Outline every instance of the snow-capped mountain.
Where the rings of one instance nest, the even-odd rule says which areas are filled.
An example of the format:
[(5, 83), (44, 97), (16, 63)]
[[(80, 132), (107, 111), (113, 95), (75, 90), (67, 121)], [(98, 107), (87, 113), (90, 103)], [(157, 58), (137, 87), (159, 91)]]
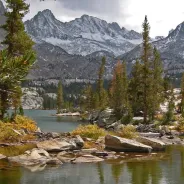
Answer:
[(74, 54), (81, 55), (85, 56), (94, 52), (104, 50), (112, 53), (117, 56), (118, 55), (123, 54), (129, 51), (137, 45), (141, 43), (142, 39), (142, 35), (132, 30), (130, 31), (125, 28), (121, 28), (117, 23), (108, 23), (105, 21), (98, 18), (86, 15), (81, 16), (81, 17), (69, 22), (64, 23), (57, 20), (53, 14), (50, 10), (45, 10), (39, 13), (34, 17), (32, 19), (25, 22), (25, 26), (28, 33), (33, 37), (37, 39), (45, 41), (54, 45), (60, 47), (65, 50), (70, 54)]
[[(170, 31), (167, 37), (160, 39), (157, 41), (152, 42), (152, 45), (157, 47), (156, 48), (160, 51), (162, 62), (163, 60), (165, 70), (168, 74), (172, 74), (181, 73), (184, 71), (184, 22), (183, 22), (177, 26), (174, 30)], [(143, 46), (139, 45), (129, 52), (125, 54), (118, 57), (118, 58), (123, 59), (130, 63), (137, 59), (138, 58), (140, 58), (142, 47)]]

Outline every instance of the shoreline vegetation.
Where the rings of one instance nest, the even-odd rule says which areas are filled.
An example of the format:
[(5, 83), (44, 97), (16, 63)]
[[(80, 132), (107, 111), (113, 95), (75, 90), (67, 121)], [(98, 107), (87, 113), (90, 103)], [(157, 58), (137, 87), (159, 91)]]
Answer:
[[(108, 91), (104, 87), (104, 81), (106, 58), (102, 56), (102, 61), (99, 69), (97, 82), (95, 89), (89, 84), (81, 95), (79, 109), (83, 112), (89, 112), (81, 116), (81, 120), (87, 118), (90, 124), (82, 125), (71, 132), (66, 133), (48, 132), (43, 132), (39, 129), (34, 121), (24, 115), (21, 105), (21, 83), (26, 77), (35, 62), (35, 54), (32, 48), (34, 43), (25, 31), (22, 19), (29, 10), (29, 6), (22, 0), (17, 1), (7, 1), (7, 7), (11, 10), (5, 13), (7, 21), (2, 27), (8, 33), (3, 43), (7, 47), (0, 54), (0, 155), (0, 159), (5, 160), (9, 163), (14, 163), (27, 168), (32, 171), (44, 169), (46, 165), (61, 165), (65, 163), (80, 163), (101, 162), (105, 160), (121, 158), (128, 159), (127, 153), (131, 152), (136, 153), (146, 153), (152, 158), (155, 152), (160, 151), (164, 151), (167, 145), (177, 144), (184, 145), (183, 139), (179, 136), (184, 133), (184, 76), (182, 82), (181, 92), (179, 95), (180, 103), (175, 105), (176, 100), (172, 84), (163, 78), (163, 69), (158, 50), (154, 47), (152, 48), (149, 37), (150, 26), (146, 15), (142, 26), (143, 28), (143, 49), (142, 56), (133, 65), (130, 78), (128, 78), (126, 66), (126, 62), (118, 61), (114, 69), (113, 77)], [(57, 95), (57, 112), (56, 116), (71, 115), (81, 115), (78, 113), (61, 113), (64, 105), (62, 84), (59, 81)], [(167, 103), (167, 112), (160, 112), (160, 105), (165, 102)], [(7, 110), (13, 106), (14, 112), (11, 117), (7, 116)], [(71, 110), (71, 103), (64, 103)], [(135, 119), (136, 116), (141, 116), (141, 119)]]
[[(140, 159), (144, 159), (144, 154), (146, 158), (154, 159), (159, 152), (164, 152), (167, 145), (184, 145), (183, 139), (179, 137), (180, 133), (183, 133), (183, 129), (180, 129), (179, 126), (172, 127), (166, 126), (161, 127), (160, 133), (146, 132), (138, 132), (140, 124), (138, 126), (134, 125), (122, 125), (114, 131), (101, 128), (95, 124), (81, 125), (71, 132), (66, 133), (46, 132), (42, 132), (36, 125), (34, 121), (27, 117), (18, 115), (14, 122), (0, 123), (0, 128), (4, 127), (3, 131), (0, 132), (0, 159), (5, 160), (10, 163), (15, 163), (31, 170), (37, 166), (38, 170), (43, 165), (60, 165), (66, 163), (87, 163), (100, 162), (111, 159), (111, 160), (121, 158), (129, 159), (130, 158), (126, 155), (130, 153), (136, 154), (143, 154)], [(167, 128), (169, 131), (163, 133)]]

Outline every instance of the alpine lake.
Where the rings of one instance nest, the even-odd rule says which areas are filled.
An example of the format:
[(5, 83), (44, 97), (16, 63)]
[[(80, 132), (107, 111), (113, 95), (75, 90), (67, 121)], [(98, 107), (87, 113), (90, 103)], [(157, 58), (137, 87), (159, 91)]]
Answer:
[[(184, 146), (168, 146), (165, 152), (161, 152), (149, 154), (136, 154), (131, 153), (125, 154), (127, 158), (123, 158), (114, 160), (107, 160), (103, 162), (98, 163), (72, 164), (64, 164), (58, 167), (47, 167), (43, 170), (41, 169), (35, 172), (25, 168), (16, 165), (12, 165), (6, 161), (2, 160), (0, 163), (0, 184), (184, 184)], [(44, 131), (49, 132), (67, 132), (71, 131), (81, 124), (76, 117), (67, 117), (67, 118), (52, 116), (57, 112), (53, 111), (31, 110), (26, 110), (25, 115), (29, 116), (36, 121), (38, 126)], [(17, 149), (9, 147), (10, 148), (0, 148), (0, 153), (5, 152), (14, 153)]]

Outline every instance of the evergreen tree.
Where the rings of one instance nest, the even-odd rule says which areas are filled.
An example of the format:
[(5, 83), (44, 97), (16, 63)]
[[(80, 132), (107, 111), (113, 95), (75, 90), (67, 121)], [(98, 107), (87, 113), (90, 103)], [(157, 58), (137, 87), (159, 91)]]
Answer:
[(25, 56), (13, 57), (7, 54), (7, 50), (4, 50), (0, 52), (0, 99), (1, 103), (0, 112), (0, 119), (3, 119), (4, 115), (11, 104), (12, 98), (12, 93), (17, 93), (17, 89), (20, 85), (27, 75), (29, 71), (29, 70), (34, 63), (35, 59), (34, 55), (30, 54), (26, 54)]
[(7, 34), (4, 41), (1, 43), (4, 44), (7, 46), (8, 54), (10, 54), (12, 56), (18, 56), (23, 55), (29, 52), (33, 52), (32, 48), (33, 44), (33, 42), (30, 38), (25, 31), (24, 25), (22, 20), (24, 16), (28, 13), (29, 9), (29, 5), (27, 4), (26, 4), (25, 0), (5, 0), (5, 2), (7, 6), (7, 12), (5, 12), (5, 17), (7, 18), (6, 23), (2, 26), (1, 27), (5, 30)]
[(11, 96), (12, 100), (12, 105), (14, 108), (14, 114), (16, 117), (17, 111), (21, 106), (21, 101), (22, 91), (20, 86), (17, 86), (15, 89), (14, 94), (13, 92)]
[(107, 99), (107, 93), (104, 88), (104, 81), (103, 79), (105, 70), (106, 58), (104, 57), (102, 57), (102, 61), (98, 74), (97, 89), (98, 96), (99, 102), (99, 109), (101, 109), (101, 110), (105, 108), (107, 104), (108, 100)]
[(57, 97), (57, 112), (58, 114), (61, 113), (62, 106), (63, 102), (63, 95), (62, 84), (60, 80), (58, 84)]
[(150, 40), (149, 36), (150, 28), (148, 21), (147, 16), (145, 16), (145, 19), (142, 26), (143, 28), (143, 34), (142, 32), (143, 38), (143, 52), (142, 56), (143, 66), (143, 107), (144, 119), (144, 123), (147, 123), (148, 121), (147, 119), (150, 100), (150, 94), (152, 89), (151, 88), (151, 75), (150, 64), (151, 49), (151, 45), (149, 41)]
[(84, 106), (86, 110), (91, 111), (93, 108), (93, 102), (94, 104), (93, 99), (93, 91), (91, 85), (89, 85), (85, 88), (84, 93), (85, 98), (84, 102)]
[(162, 64), (161, 60), (160, 55), (157, 49), (154, 46), (153, 55), (154, 56), (153, 63), (153, 74), (151, 84), (152, 84), (152, 88), (151, 93), (149, 99), (150, 97), (149, 109), (150, 113), (150, 117), (151, 117), (153, 121), (155, 113), (160, 108), (160, 104), (164, 101), (164, 97), (163, 90), (164, 92), (163, 81), (163, 76), (162, 78), (163, 72)]
[(168, 109), (165, 115), (164, 119), (163, 124), (167, 124), (173, 120), (175, 105), (174, 101), (175, 99), (174, 95), (173, 86), (170, 91), (169, 89), (169, 96), (168, 105)]
[(182, 74), (181, 85), (181, 114), (183, 118), (184, 116), (184, 73)]
[(4, 115), (9, 107), (12, 100), (11, 97), (11, 93), (17, 94), (16, 89), (20, 87), (22, 80), (25, 78), (35, 61), (35, 55), (32, 49), (33, 42), (27, 34), (24, 29), (24, 25), (22, 20), (25, 15), (29, 9), (29, 5), (25, 4), (25, 0), (5, 0), (7, 10), (5, 14), (6, 18), (6, 23), (2, 27), (6, 31), (6, 35), (5, 40), (1, 43), (6, 45), (7, 49), (1, 52), (0, 59), (0, 92), (1, 106), (0, 119), (3, 119)]
[(131, 78), (129, 86), (130, 101), (131, 103), (133, 113), (136, 117), (137, 114), (139, 116), (141, 111), (143, 111), (143, 66), (138, 59), (134, 65), (133, 65), (131, 73)]
[(115, 67), (112, 81), (110, 91), (110, 97), (111, 105), (114, 110), (115, 115), (118, 121), (119, 120), (122, 119), (121, 118), (130, 114), (130, 108), (128, 96), (128, 83), (126, 71), (126, 66), (125, 62), (123, 63), (122, 64), (119, 60)]

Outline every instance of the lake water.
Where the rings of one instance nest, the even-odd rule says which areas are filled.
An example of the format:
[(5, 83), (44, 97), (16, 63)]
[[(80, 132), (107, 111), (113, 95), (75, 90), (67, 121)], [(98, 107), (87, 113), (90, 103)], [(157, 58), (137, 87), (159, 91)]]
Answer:
[[(167, 147), (166, 153), (159, 153), (152, 156), (144, 155), (144, 157), (140, 157), (140, 155), (135, 158), (131, 159), (118, 160), (92, 164), (64, 164), (57, 168), (49, 167), (42, 171), (32, 172), (30, 170), (19, 167), (12, 167), (9, 165), (7, 165), (7, 169), (0, 169), (0, 184), (184, 184), (184, 147), (178, 146)], [(1, 163), (0, 168), (2, 167), (3, 163)]]
[(42, 128), (40, 129), (47, 132), (51, 131), (56, 132), (69, 132), (73, 130), (82, 123), (78, 121), (80, 119), (77, 117), (62, 117), (52, 116), (57, 113), (56, 112), (55, 110), (26, 110), (24, 111), (25, 115), (30, 117), (37, 122), (38, 127)]
[[(22, 167), (15, 167), (4, 161), (0, 161), (0, 184), (184, 184), (184, 146), (168, 146), (165, 153), (158, 153), (155, 155), (143, 154), (145, 155), (138, 155), (130, 154), (124, 158), (116, 160), (110, 160), (103, 162), (99, 163), (87, 164), (63, 164), (62, 166), (54, 167), (47, 167), (46, 169), (35, 172), (29, 170)], [(55, 111), (50, 111), (30, 110), (25, 112), (26, 115), (32, 118), (37, 122), (39, 127), (45, 131), (49, 131), (66, 132), (70, 131), (80, 124), (76, 118), (58, 118), (50, 115), (55, 114)]]

